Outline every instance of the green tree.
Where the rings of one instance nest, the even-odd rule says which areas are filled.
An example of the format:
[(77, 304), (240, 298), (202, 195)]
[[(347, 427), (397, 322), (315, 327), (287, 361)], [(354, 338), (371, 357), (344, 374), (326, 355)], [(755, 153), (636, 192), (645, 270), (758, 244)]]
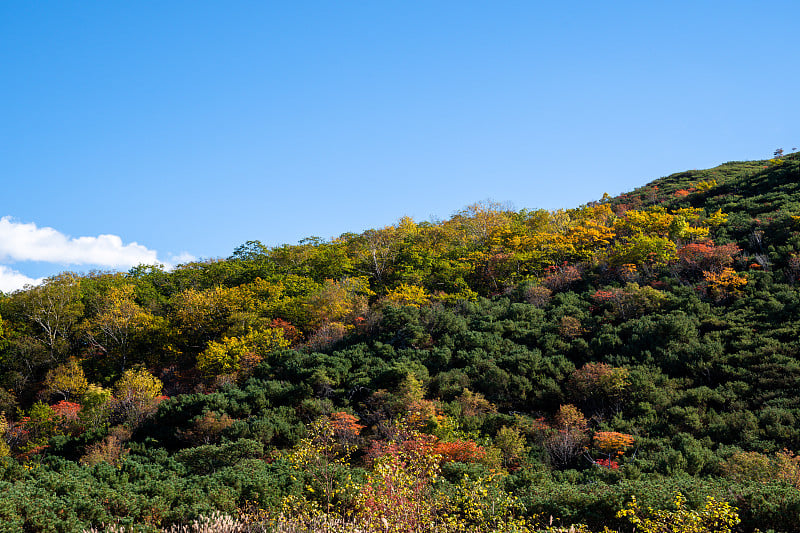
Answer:
[(50, 361), (54, 362), (62, 358), (67, 352), (70, 346), (70, 337), (75, 333), (76, 327), (84, 311), (81, 299), (80, 277), (73, 273), (64, 273), (49, 278), (40, 285), (17, 293), (14, 298), (21, 305), (23, 316), (32, 323), (32, 336), (44, 345), (49, 353)]
[(526, 440), (518, 428), (514, 427), (503, 426), (498, 432), (494, 440), (494, 445), (501, 450), (502, 454), (503, 464), (504, 468), (514, 469), (519, 468), (522, 464), (529, 449), (526, 445)]

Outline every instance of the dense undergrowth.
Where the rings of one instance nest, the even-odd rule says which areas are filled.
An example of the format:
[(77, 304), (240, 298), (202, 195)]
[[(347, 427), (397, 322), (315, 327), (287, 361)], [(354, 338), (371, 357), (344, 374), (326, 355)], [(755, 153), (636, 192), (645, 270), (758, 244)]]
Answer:
[(799, 531), (800, 520), (800, 340), (800, 159), (792, 155), (767, 161), (729, 163), (710, 170), (678, 173), (627, 194), (570, 210), (513, 211), (491, 203), (475, 204), (442, 222), (401, 221), (385, 228), (271, 248), (251, 240), (226, 259), (186, 264), (169, 273), (156, 266), (140, 266), (127, 273), (63, 273), (36, 287), (0, 296), (0, 390), (0, 531), (79, 531), (98, 528), (272, 531), (569, 531)]

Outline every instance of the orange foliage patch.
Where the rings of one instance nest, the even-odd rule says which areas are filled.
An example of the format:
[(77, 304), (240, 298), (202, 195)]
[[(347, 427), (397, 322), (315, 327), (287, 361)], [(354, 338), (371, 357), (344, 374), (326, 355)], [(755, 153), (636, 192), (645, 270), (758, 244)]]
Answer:
[(296, 327), (286, 320), (279, 318), (274, 318), (270, 324), (270, 328), (275, 328), (283, 330), (283, 337), (290, 342), (292, 346), (297, 346), (303, 342), (303, 335)]
[(388, 442), (386, 441), (373, 441), (367, 450), (366, 455), (368, 458), (374, 460), (380, 457), (387, 455), (410, 457), (432, 455), (437, 440), (435, 436), (424, 434), (416, 434), (405, 440)]
[(73, 402), (69, 402), (64, 399), (56, 404), (51, 406), (51, 408), (56, 416), (69, 420), (77, 420), (81, 405)]
[(422, 457), (436, 457), (438, 463), (445, 463), (453, 461), (468, 463), (480, 461), (486, 454), (485, 448), (470, 440), (458, 440), (451, 442), (440, 441), (434, 436), (426, 434), (416, 433), (406, 440), (390, 442), (382, 441), (373, 441), (367, 451), (366, 456), (373, 460), (386, 455), (398, 456), (407, 458)]
[(731, 268), (726, 267), (719, 273), (715, 272), (703, 271), (703, 275), (710, 295), (719, 299), (738, 294), (747, 283), (747, 278), (745, 274), (739, 274)]
[(691, 243), (684, 246), (677, 252), (678, 258), (682, 266), (689, 271), (704, 271), (719, 272), (733, 264), (735, 258), (741, 251), (739, 247), (732, 243), (719, 246), (715, 246), (711, 240), (704, 243)]
[(469, 440), (463, 441), (459, 440), (452, 442), (438, 442), (433, 448), (434, 452), (442, 457), (442, 462), (454, 461), (467, 463), (479, 461), (486, 455), (486, 451), (479, 445), (473, 441)]
[(343, 412), (335, 412), (330, 415), (331, 424), (336, 434), (357, 436), (366, 426), (358, 424), (358, 419), (356, 416)]
[(620, 456), (624, 453), (624, 449), (629, 447), (634, 443), (634, 438), (632, 435), (616, 432), (597, 432), (593, 438), (594, 445), (601, 451), (610, 455), (615, 453)]

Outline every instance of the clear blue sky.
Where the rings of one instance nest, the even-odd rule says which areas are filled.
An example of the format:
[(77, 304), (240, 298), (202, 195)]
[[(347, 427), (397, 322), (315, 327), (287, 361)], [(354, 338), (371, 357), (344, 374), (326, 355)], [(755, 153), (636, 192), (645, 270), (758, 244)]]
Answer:
[[(759, 159), (800, 144), (799, 1), (554, 2), (461, 0), (384, 2), (12, 1), (0, 3), (0, 159), (3, 230), (0, 234), (0, 276), (46, 276), (65, 269), (120, 268), (139, 257), (178, 262), (182, 252), (199, 258), (228, 256), (237, 245), (254, 238), (272, 246), (315, 235), (325, 238), (393, 223), (402, 216), (446, 218), (465, 205), (488, 198), (523, 208), (573, 207), (609, 193), (616, 194), (675, 171), (712, 166), (730, 160)], [(106, 243), (99, 235), (119, 236), (120, 242)]]

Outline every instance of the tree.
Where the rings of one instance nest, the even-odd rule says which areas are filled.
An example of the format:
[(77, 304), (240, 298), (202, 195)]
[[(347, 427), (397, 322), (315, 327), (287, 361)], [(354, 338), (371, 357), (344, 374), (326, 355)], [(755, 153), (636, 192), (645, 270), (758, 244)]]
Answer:
[(625, 212), (624, 216), (617, 220), (616, 225), (617, 231), (623, 235), (628, 236), (645, 235), (655, 237), (668, 237), (673, 227), (675, 216), (669, 213), (664, 209), (659, 207), (655, 207), (644, 210), (630, 210)]
[(90, 466), (105, 462), (111, 465), (118, 466), (123, 458), (128, 454), (129, 450), (124, 447), (124, 442), (128, 440), (131, 436), (130, 431), (121, 426), (117, 426), (101, 441), (87, 447), (86, 452), (79, 460), (80, 464)]
[(375, 281), (376, 285), (380, 286), (384, 284), (388, 275), (391, 270), (398, 251), (396, 228), (388, 226), (381, 229), (365, 231), (356, 241), (360, 248), (360, 263), (362, 271), (369, 274)]
[(118, 416), (131, 427), (135, 427), (155, 410), (159, 400), (162, 388), (162, 382), (144, 369), (129, 369), (124, 372), (122, 376), (114, 385), (114, 403)]
[(514, 427), (503, 426), (498, 432), (494, 440), (495, 446), (501, 450), (503, 459), (503, 466), (512, 470), (519, 468), (524, 460), (529, 448), (526, 445), (526, 441), (518, 428)]
[(29, 287), (25, 290), (16, 294), (14, 298), (20, 301), (25, 318), (31, 321), (39, 329), (33, 336), (45, 346), (49, 353), (50, 361), (57, 361), (69, 349), (69, 338), (84, 311), (80, 298), (80, 279), (75, 273), (64, 273), (49, 278), (39, 286)]
[(555, 419), (554, 430), (545, 442), (545, 446), (549, 453), (552, 461), (559, 467), (566, 466), (583, 453), (589, 440), (587, 422), (584, 416), (575, 406), (568, 404), (560, 407)]
[(581, 335), (583, 331), (581, 321), (577, 318), (569, 316), (565, 316), (560, 319), (559, 328), (559, 333), (563, 336), (569, 339), (573, 339)]
[(6, 442), (6, 434), (9, 426), (4, 413), (0, 411), (0, 459), (9, 455), (10, 453), (10, 449)]
[(552, 295), (552, 291), (546, 287), (539, 285), (534, 285), (526, 288), (524, 295), (526, 302), (540, 308), (545, 307), (550, 300)]
[(600, 453), (605, 455), (606, 465), (610, 467), (613, 459), (624, 454), (626, 449), (633, 445), (634, 439), (632, 435), (616, 432), (603, 431), (601, 432), (596, 432), (593, 437), (593, 445)]
[(88, 382), (80, 365), (76, 360), (72, 359), (71, 360), (51, 370), (47, 374), (44, 384), (44, 392), (49, 396), (58, 395), (67, 401), (81, 397), (87, 389)]
[(605, 363), (597, 363), (591, 362), (574, 371), (570, 377), (569, 384), (569, 389), (574, 397), (580, 402), (587, 402), (592, 408), (601, 409), (608, 400), (614, 404), (620, 401), (630, 384), (630, 373), (628, 369), (614, 367)]
[(483, 416), (490, 413), (497, 413), (497, 407), (488, 401), (482, 393), (474, 393), (465, 387), (462, 393), (457, 399), (460, 406), (462, 416), (470, 417)]
[[(231, 288), (216, 286), (206, 290), (187, 289), (173, 296), (170, 301), (176, 325), (185, 346), (199, 351), (211, 340), (218, 338), (227, 333), (234, 335), (245, 332), (257, 322), (257, 300), (247, 286)], [(236, 333), (228, 333), (235, 325)]]
[(400, 306), (409, 305), (415, 307), (419, 307), (425, 305), (429, 302), (429, 297), (424, 288), (417, 286), (403, 283), (388, 292), (386, 296), (387, 301)]
[(656, 268), (665, 266), (676, 258), (676, 244), (667, 237), (639, 234), (615, 245), (611, 257), (613, 263), (619, 265), (634, 264), (638, 266), (651, 266)]
[(310, 318), (310, 327), (319, 328), (326, 324), (338, 322), (343, 323), (355, 323), (357, 317), (364, 315), (368, 308), (368, 296), (375, 294), (370, 290), (367, 278), (363, 277), (353, 277), (337, 281), (326, 279), (321, 288), (308, 296), (306, 300), (306, 304)]
[(254, 330), (241, 337), (226, 337), (219, 341), (211, 341), (203, 352), (198, 355), (197, 366), (200, 371), (209, 376), (234, 372), (239, 370), (247, 357), (251, 358), (250, 366), (254, 366), (271, 352), (281, 348), (286, 348), (290, 347), (290, 342), (283, 337), (283, 330), (279, 328), (269, 328), (262, 330)]
[(352, 444), (337, 438), (337, 431), (341, 429), (341, 418), (320, 417), (307, 428), (307, 436), (296, 445), (289, 456), (289, 460), (294, 466), (303, 470), (311, 477), (314, 486), (308, 485), (305, 489), (312, 494), (320, 491), (325, 507), (325, 513), (330, 512), (336, 498), (352, 489), (346, 485), (341, 485), (338, 481), (343, 471), (347, 468), (350, 457), (355, 448)]
[(695, 188), (700, 192), (707, 192), (713, 188), (717, 186), (717, 181), (714, 179), (709, 180), (701, 181), (695, 184)]
[(163, 320), (142, 308), (135, 301), (134, 287), (131, 283), (116, 287), (110, 287), (107, 292), (100, 300), (96, 314), (90, 321), (89, 334), (92, 344), (105, 354), (113, 356), (119, 363), (121, 372), (125, 370), (133, 342), (136, 337), (151, 334), (162, 324)]
[(190, 429), (183, 431), (179, 430), (178, 434), (183, 439), (194, 445), (212, 444), (218, 442), (221, 437), (222, 432), (229, 428), (235, 422), (227, 413), (219, 414), (213, 411), (206, 411), (201, 415), (196, 417), (193, 421)]
[(235, 249), (231, 258), (235, 260), (246, 261), (253, 261), (266, 258), (270, 249), (258, 240), (252, 240), (246, 242)]
[(715, 272), (703, 271), (703, 275), (709, 295), (716, 300), (721, 300), (741, 294), (741, 290), (747, 283), (747, 279), (746, 274), (739, 274), (731, 268), (725, 266), (720, 273)]
[(441, 458), (436, 454), (433, 443), (433, 437), (419, 433), (398, 423), (395, 431), (396, 439), (388, 443), (375, 443), (368, 454), (373, 460), (374, 466), (361, 490), (358, 499), (357, 519), (371, 530), (379, 530), (410, 533), (425, 530), (436, 522), (436, 502), (432, 493), (432, 486), (440, 471)]
[(596, 291), (592, 296), (593, 300), (599, 304), (611, 306), (609, 316), (625, 320), (650, 312), (658, 308), (667, 296), (662, 292), (647, 286), (641, 287), (637, 283), (628, 282), (624, 288), (612, 287)]
[(557, 291), (565, 289), (582, 278), (581, 271), (576, 267), (563, 265), (559, 267), (554, 266), (550, 268), (550, 272), (544, 279), (542, 283), (546, 288), (552, 291)]
[(51, 407), (42, 402), (38, 401), (31, 406), (26, 417), (21, 420), (28, 433), (26, 442), (22, 449), (27, 452), (42, 448), (46, 445), (49, 439), (56, 434), (57, 428), (55, 413)]
[(358, 417), (345, 412), (334, 412), (329, 416), (334, 437), (344, 449), (353, 449), (361, 440), (360, 433), (366, 426), (358, 423)]
[(510, 222), (510, 209), (508, 206), (495, 202), (489, 200), (469, 205), (455, 215), (453, 220), (458, 222), (466, 235), (477, 244), (482, 245), (488, 243), (494, 234)]
[(84, 392), (82, 400), (83, 404), (79, 414), (80, 417), (88, 427), (97, 428), (106, 427), (111, 411), (112, 391), (91, 383)]

